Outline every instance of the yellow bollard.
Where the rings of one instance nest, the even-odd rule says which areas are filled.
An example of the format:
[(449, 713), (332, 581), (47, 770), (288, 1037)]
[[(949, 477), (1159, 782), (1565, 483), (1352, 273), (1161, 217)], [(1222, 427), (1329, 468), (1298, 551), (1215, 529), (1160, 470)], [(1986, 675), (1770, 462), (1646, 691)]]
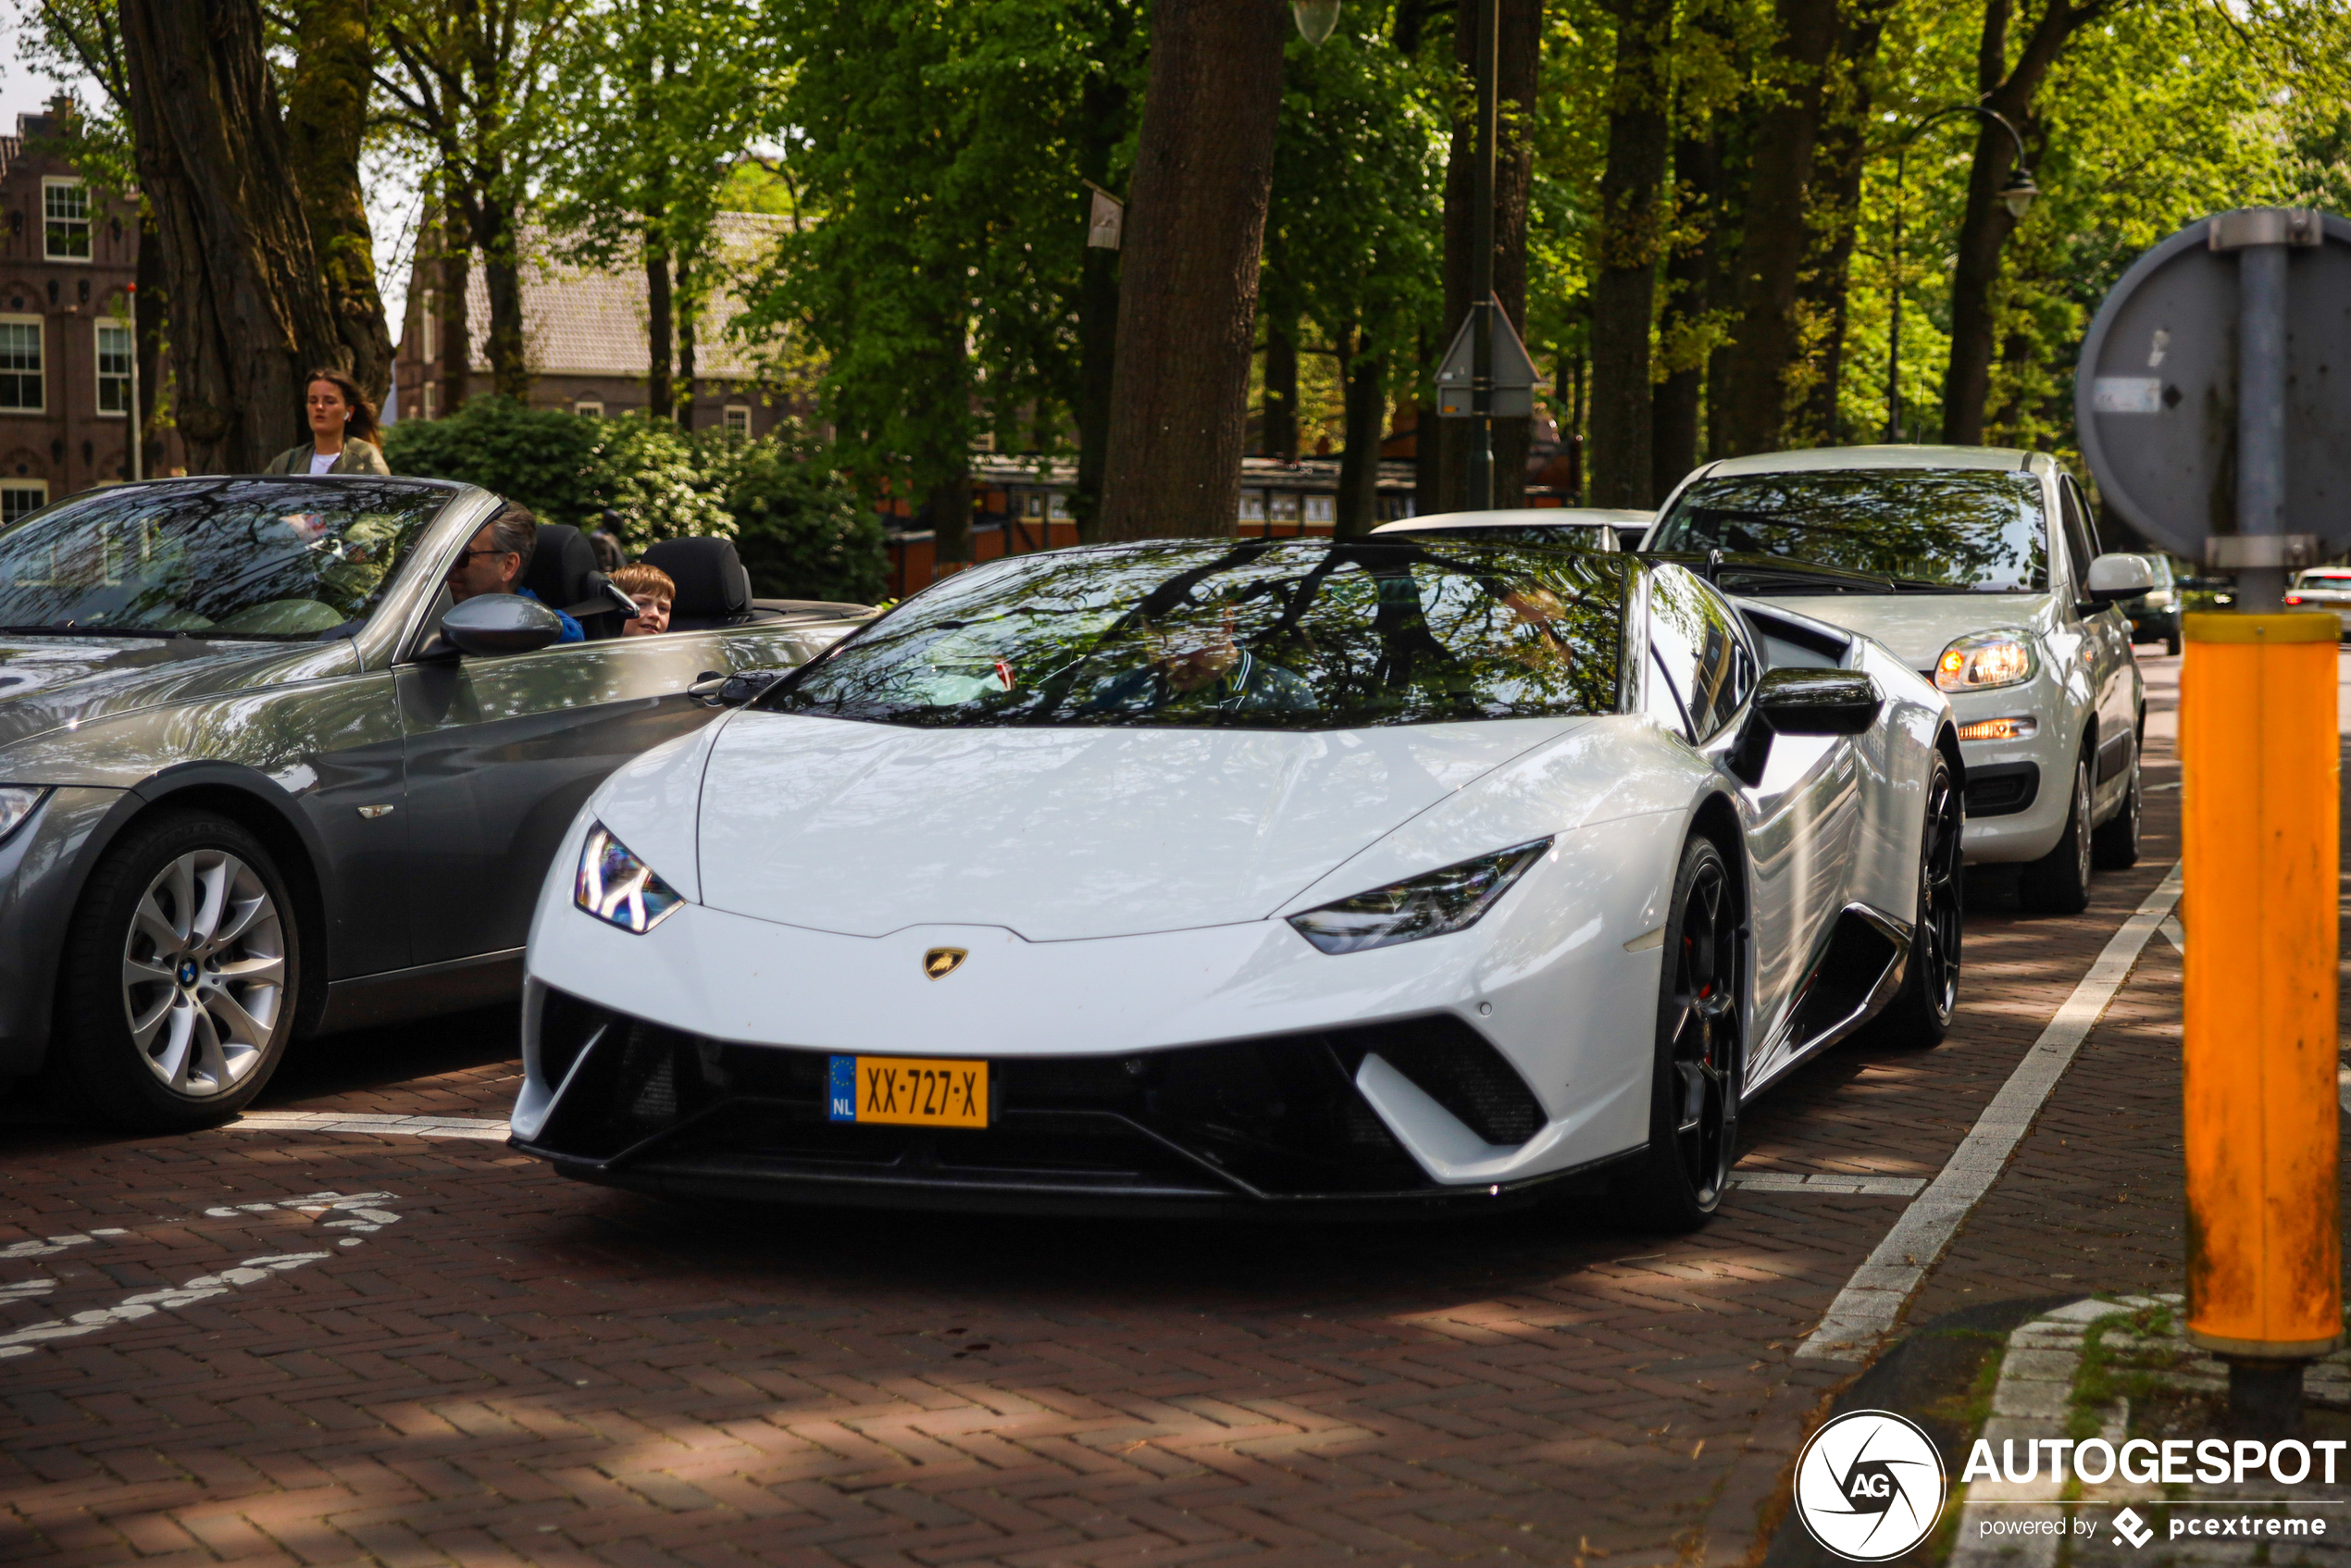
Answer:
[[(2337, 994), (2338, 853), (2337, 619), (2332, 613), (2188, 615), (2181, 687), (2185, 953), (2183, 1097), (2187, 1199), (2187, 1327), (2196, 1343), (2221, 1356), (2256, 1363), (2299, 1363), (2343, 1343), (2338, 1190)], [(2298, 1410), (2299, 1366), (2291, 1368)]]

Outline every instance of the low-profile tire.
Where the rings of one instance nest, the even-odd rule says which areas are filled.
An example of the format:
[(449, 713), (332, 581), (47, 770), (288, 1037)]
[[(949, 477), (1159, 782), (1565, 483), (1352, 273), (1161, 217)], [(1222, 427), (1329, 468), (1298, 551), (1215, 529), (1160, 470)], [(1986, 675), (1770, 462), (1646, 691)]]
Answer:
[(1736, 1122), (1744, 1043), (1743, 941), (1735, 885), (1720, 849), (1705, 839), (1693, 839), (1681, 857), (1662, 946), (1648, 1147), (1617, 1181), (1615, 1191), (1636, 1224), (1647, 1230), (1686, 1232), (1702, 1226), (1720, 1204), (1735, 1154)]
[(2027, 912), (2059, 915), (2078, 914), (2087, 906), (2092, 865), (2090, 763), (2086, 753), (2077, 760), (2067, 823), (2057, 843), (2047, 854), (2022, 866), (2018, 887), (2020, 902)]
[(2136, 864), (2140, 854), (2142, 818), (2142, 792), (2140, 765), (2134, 744), (2123, 801), (2110, 819), (2096, 828), (2092, 842), (2094, 865), (2100, 870), (2123, 870)]
[(1946, 1037), (1955, 1008), (1962, 956), (1964, 803), (1947, 760), (1938, 750), (1928, 784), (1921, 848), (1917, 916), (1904, 979), (1897, 992), (1858, 1039), (1872, 1047), (1925, 1050), (1938, 1046)]
[(58, 1099), (87, 1120), (128, 1131), (181, 1130), (214, 1125), (234, 1114), (257, 1094), (274, 1072), (296, 1027), (301, 964), (295, 904), (268, 849), (242, 825), (208, 812), (172, 812), (135, 825), (107, 852), (85, 888), (68, 931), (46, 1079)]

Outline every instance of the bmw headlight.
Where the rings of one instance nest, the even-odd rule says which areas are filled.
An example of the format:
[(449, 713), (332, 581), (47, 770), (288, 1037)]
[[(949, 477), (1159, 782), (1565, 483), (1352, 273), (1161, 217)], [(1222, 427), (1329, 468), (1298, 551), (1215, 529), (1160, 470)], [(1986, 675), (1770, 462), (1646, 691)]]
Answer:
[(1938, 658), (1934, 674), (1935, 685), (1945, 692), (1962, 692), (2014, 686), (2033, 678), (2038, 666), (2029, 638), (2021, 631), (1997, 630), (1976, 633), (1953, 641)]
[(584, 843), (576, 878), (575, 902), (578, 907), (602, 920), (636, 934), (647, 933), (683, 902), (682, 897), (600, 823), (593, 826)]
[(0, 786), (0, 841), (5, 841), (21, 823), (29, 817), (48, 791), (46, 787), (20, 786)]
[(1339, 954), (1400, 943), (1462, 930), (1474, 924), (1553, 842), (1547, 837), (1362, 893), (1289, 917), (1289, 923), (1324, 953)]

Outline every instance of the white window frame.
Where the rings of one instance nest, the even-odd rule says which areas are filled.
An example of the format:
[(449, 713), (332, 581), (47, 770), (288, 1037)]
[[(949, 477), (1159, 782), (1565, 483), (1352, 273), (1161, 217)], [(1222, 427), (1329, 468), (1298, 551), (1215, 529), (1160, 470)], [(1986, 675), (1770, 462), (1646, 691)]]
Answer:
[(438, 417), (439, 386), (437, 379), (429, 378), (422, 383), (421, 397), (422, 417), (429, 421)]
[(575, 398), (571, 404), (571, 411), (576, 417), (602, 418), (605, 417), (606, 411), (605, 404), (599, 398), (583, 396)]
[[(42, 181), (42, 200), (43, 255), (45, 260), (68, 264), (88, 265), (94, 261), (94, 222), (86, 181), (77, 177), (44, 177)], [(61, 189), (77, 189), (82, 193), (82, 217), (78, 219), (54, 219), (50, 214), (50, 192)], [(51, 242), (56, 237), (52, 231), (52, 224), (61, 222), (69, 226), (78, 222), (84, 243), (84, 254), (77, 255), (56, 250)]]
[[(0, 417), (13, 416), (40, 417), (46, 415), (46, 337), (44, 317), (25, 314), (0, 314), (0, 326), (31, 326), (35, 330), (39, 349), (39, 363), (32, 374), (41, 394), (41, 401), (34, 405), (13, 407), (0, 405)], [(21, 373), (0, 368), (0, 376)]]
[(419, 327), (419, 364), (430, 365), (437, 360), (437, 342), (439, 335), (436, 292), (429, 288), (420, 291), (421, 302)]
[(1303, 520), (1308, 524), (1323, 523), (1334, 524), (1336, 515), (1336, 495), (1309, 494), (1303, 497)]
[[(48, 498), (48, 486), (45, 479), (7, 477), (0, 479), (0, 527), (14, 522), (19, 517), (46, 504)], [(36, 498), (31, 505), (21, 507), (13, 517), (6, 515), (6, 498), (10, 492), (29, 493)]]
[[(93, 322), (93, 408), (98, 417), (107, 418), (128, 418), (132, 374), (128, 368), (120, 374), (109, 375), (104, 368), (106, 334), (110, 331), (122, 332), (132, 346), (131, 352), (135, 354), (135, 331), (129, 323), (101, 317)], [(119, 384), (124, 407), (110, 410), (105, 406), (105, 392), (109, 380)]]
[(722, 428), (728, 433), (748, 438), (752, 432), (752, 407), (744, 404), (727, 404), (722, 410)]

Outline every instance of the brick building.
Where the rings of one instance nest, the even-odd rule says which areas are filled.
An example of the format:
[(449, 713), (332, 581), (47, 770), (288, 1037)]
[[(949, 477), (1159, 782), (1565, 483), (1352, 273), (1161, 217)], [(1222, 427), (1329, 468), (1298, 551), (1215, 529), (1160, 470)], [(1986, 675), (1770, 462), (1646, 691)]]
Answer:
[[(545, 234), (533, 229), (523, 235), (523, 309), (527, 362), (534, 374), (529, 401), (535, 407), (563, 408), (589, 417), (615, 416), (646, 406), (649, 366), (647, 280), (641, 265), (588, 268), (551, 258)], [(690, 416), (693, 429), (726, 427), (765, 435), (789, 405), (777, 390), (763, 384), (752, 357), (724, 330), (745, 307), (733, 284), (761, 263), (789, 222), (765, 214), (720, 213), (714, 231), (723, 278), (700, 319)], [(436, 306), (442, 265), (422, 259), (415, 267), (394, 366), (397, 418), (435, 417), (440, 413), (444, 328)], [(493, 390), (486, 347), (490, 312), (485, 272), (478, 260), (469, 272), (466, 308), (470, 347), (467, 396)], [(688, 392), (681, 380), (677, 394), (682, 404)]]
[(139, 237), (134, 203), (100, 194), (63, 160), (27, 152), (27, 143), (57, 133), (53, 115), (19, 115), (15, 135), (0, 136), (0, 525), (68, 493), (129, 477), (133, 334), (126, 286), (135, 282)]

